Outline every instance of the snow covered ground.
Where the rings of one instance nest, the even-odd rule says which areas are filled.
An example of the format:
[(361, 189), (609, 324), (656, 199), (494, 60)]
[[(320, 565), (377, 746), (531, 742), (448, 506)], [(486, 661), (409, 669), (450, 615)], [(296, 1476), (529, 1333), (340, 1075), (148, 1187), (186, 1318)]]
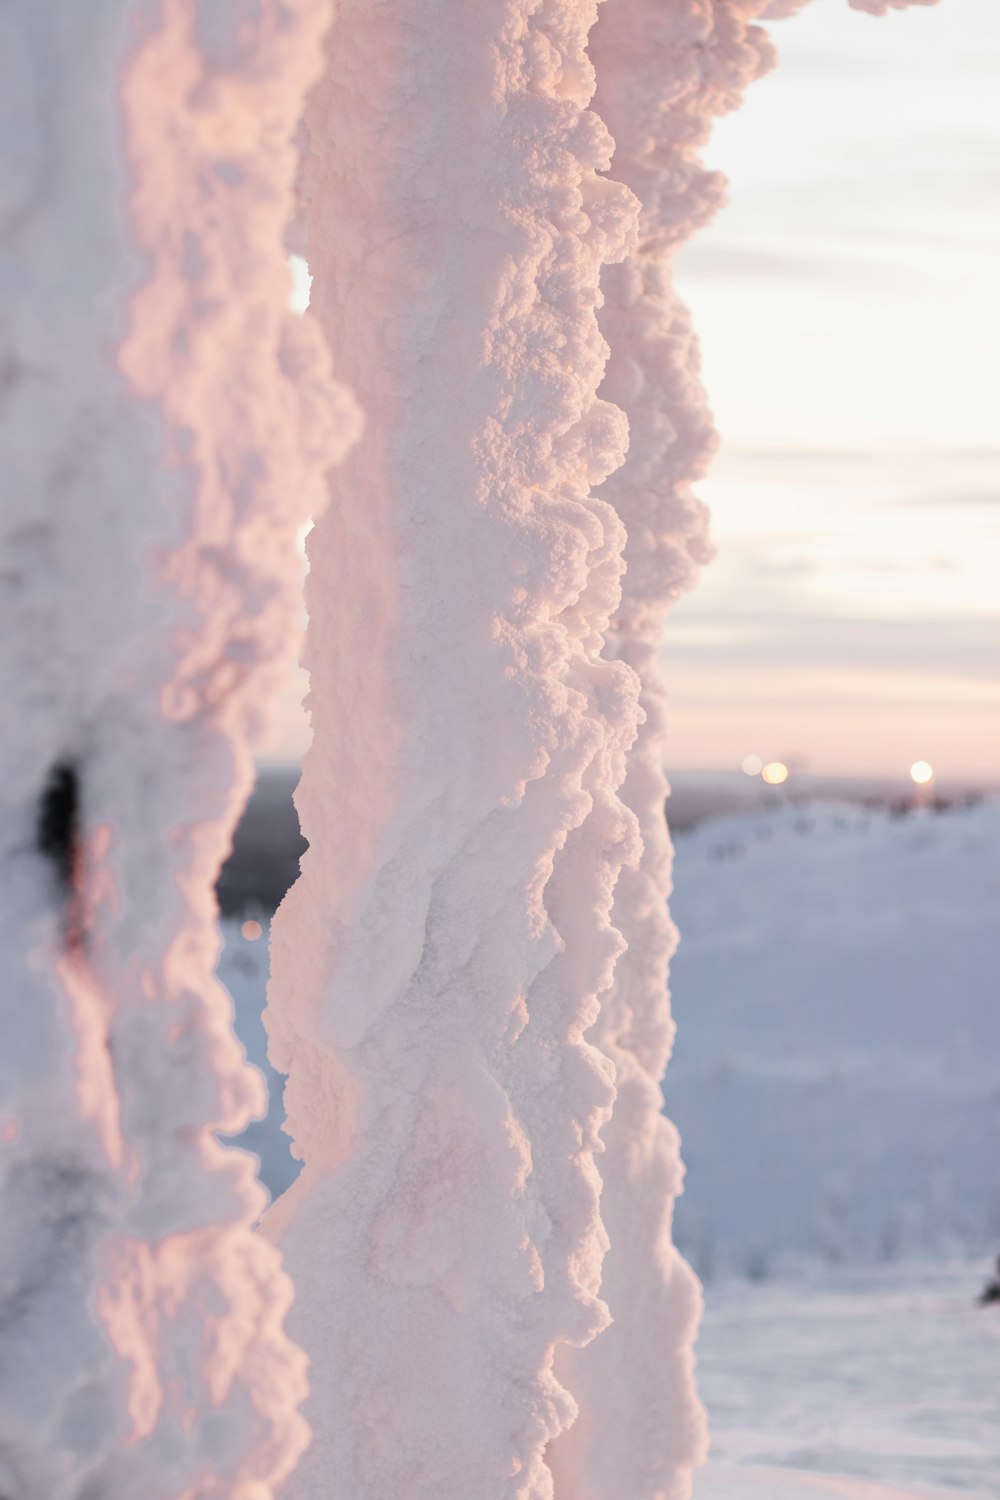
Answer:
[[(706, 1279), (707, 1310), (699, 1345), (699, 1382), (711, 1416), (714, 1456), (696, 1484), (695, 1500), (911, 1500), (911, 1496), (998, 1500), (1000, 1490), (1000, 1310), (973, 1305), (1000, 1240), (1000, 983), (1000, 800), (902, 818), (847, 805), (765, 806), (703, 822), (679, 836), (673, 909), (684, 937), (672, 971), (678, 1038), (667, 1086), (668, 1109), (682, 1129), (690, 1175), (678, 1212), (678, 1232)], [(235, 998), (238, 1026), (252, 1061), (266, 1066), (261, 1018), (267, 936), (249, 942), (229, 919), (221, 973)], [(244, 1139), (262, 1157), (264, 1178), (279, 1193), (296, 1172), (280, 1128), (281, 1103), (273, 1089), (270, 1112)]]
[(683, 937), (671, 971), (678, 1039), (666, 1079), (667, 1111), (681, 1129), (689, 1178), (677, 1214), (677, 1236), (705, 1280), (726, 1267), (761, 1278), (798, 1256), (819, 1256), (830, 1263), (1000, 1251), (1000, 800), (900, 817), (846, 805), (774, 806), (703, 822), (677, 839), (673, 912)]
[(850, 1500), (896, 1500), (896, 1496), (961, 1496), (965, 1500), (995, 1500), (1000, 1493), (1000, 1308), (975, 1306), (989, 1263), (961, 1261), (860, 1269), (814, 1270), (797, 1278), (760, 1284), (731, 1278), (708, 1286), (706, 1312), (698, 1347), (698, 1381), (711, 1418), (712, 1458), (695, 1487), (695, 1500), (809, 1500), (831, 1494)]

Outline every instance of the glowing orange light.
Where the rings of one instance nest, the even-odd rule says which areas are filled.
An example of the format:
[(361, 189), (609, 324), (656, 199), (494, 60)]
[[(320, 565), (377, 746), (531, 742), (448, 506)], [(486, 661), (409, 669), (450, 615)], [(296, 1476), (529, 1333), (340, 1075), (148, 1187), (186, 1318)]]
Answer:
[(760, 774), (767, 784), (776, 786), (782, 784), (788, 779), (789, 771), (788, 766), (779, 761), (764, 764)]
[(934, 778), (934, 770), (930, 763), (924, 760), (918, 760), (911, 765), (909, 774), (913, 782), (918, 785), (928, 785)]
[(754, 777), (760, 775), (763, 767), (763, 762), (761, 758), (754, 754), (749, 754), (743, 758), (742, 765), (742, 770), (747, 776)]
[(255, 920), (251, 919), (244, 922), (241, 927), (241, 932), (244, 939), (248, 941), (256, 941), (262, 936), (263, 932), (262, 924)]

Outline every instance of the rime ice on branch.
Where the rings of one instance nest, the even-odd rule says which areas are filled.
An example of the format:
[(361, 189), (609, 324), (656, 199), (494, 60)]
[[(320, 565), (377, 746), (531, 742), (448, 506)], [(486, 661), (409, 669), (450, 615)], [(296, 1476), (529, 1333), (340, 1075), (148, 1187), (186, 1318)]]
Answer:
[(639, 866), (622, 871), (612, 917), (627, 943), (591, 1038), (614, 1061), (617, 1083), (616, 1111), (604, 1131), (602, 1215), (611, 1241), (601, 1289), (612, 1313), (613, 1325), (591, 1348), (565, 1353), (557, 1367), (581, 1406), (580, 1420), (551, 1454), (559, 1500), (681, 1500), (690, 1493), (691, 1471), (707, 1452), (705, 1420), (695, 1390), (692, 1349), (700, 1308), (698, 1283), (671, 1243), (672, 1208), (683, 1177), (676, 1131), (663, 1115), (660, 1082), (673, 1038), (666, 979), (677, 936), (666, 909), (672, 853), (664, 816), (666, 700), (659, 660), (665, 612), (709, 557), (707, 512), (691, 491), (715, 449), (715, 433), (699, 377), (697, 341), (672, 285), (671, 253), (712, 215), (721, 198), (721, 179), (703, 169), (698, 156), (715, 115), (739, 103), (743, 87), (760, 73), (770, 56), (762, 31), (747, 24), (764, 2), (707, 4), (648, 0), (608, 0), (590, 41), (598, 82), (596, 104), (617, 142), (611, 174), (631, 187), (642, 204), (638, 249), (624, 263), (604, 271), (605, 306), (599, 319), (612, 352), (602, 393), (623, 407), (631, 424), (628, 459), (599, 492), (616, 507), (628, 534), (623, 596), (609, 635), (606, 654), (628, 663), (640, 677), (645, 718), (629, 757), (623, 798), (639, 820), (643, 847)]
[[(773, 62), (772, 48), (754, 18), (792, 15), (806, 0), (607, 0), (590, 42), (598, 83), (595, 105), (616, 140), (611, 176), (628, 184), (642, 203), (638, 249), (623, 264), (604, 271), (605, 304), (599, 320), (612, 352), (601, 394), (624, 408), (631, 426), (628, 459), (599, 492), (617, 508), (628, 534), (622, 601), (609, 634), (607, 655), (628, 663), (640, 677), (645, 718), (629, 757), (623, 799), (638, 818), (644, 850), (638, 867), (624, 869), (616, 893), (612, 919), (628, 943), (590, 1039), (613, 1059), (618, 1086), (614, 1115), (604, 1130), (602, 1215), (611, 1241), (601, 1288), (614, 1320), (608, 1332), (584, 1350), (563, 1352), (556, 1367), (581, 1406), (578, 1423), (550, 1452), (558, 1500), (687, 1500), (693, 1466), (704, 1460), (707, 1432), (694, 1385), (692, 1348), (700, 1309), (698, 1282), (671, 1244), (671, 1217), (683, 1174), (676, 1131), (663, 1115), (660, 1084), (673, 1039), (666, 978), (677, 937), (666, 908), (672, 853), (664, 816), (666, 700), (659, 659), (665, 612), (710, 554), (706, 512), (690, 488), (707, 468), (716, 440), (698, 373), (697, 339), (672, 283), (671, 261), (674, 251), (712, 216), (724, 197), (724, 181), (699, 161), (714, 117), (740, 105), (744, 88)], [(881, 12), (894, 0), (851, 0), (857, 7)]]
[(607, 1318), (597, 1293), (603, 1241), (591, 1153), (614, 1094), (608, 1062), (583, 1039), (622, 943), (608, 919), (619, 865), (636, 854), (634, 822), (615, 796), (637, 720), (636, 679), (624, 664), (601, 660), (602, 635), (619, 596), (623, 532), (613, 509), (590, 492), (621, 461), (627, 432), (619, 410), (595, 398), (607, 354), (596, 320), (600, 265), (628, 249), (635, 212), (627, 190), (601, 176), (612, 147), (601, 121), (585, 109), (594, 84), (584, 45), (596, 9), (591, 0), (343, 0), (331, 37), (329, 69), (309, 111), (308, 239), (313, 305), (366, 412), (365, 438), (333, 480), (333, 502), (309, 538), (308, 651), (314, 736), (297, 800), (310, 851), (272, 929), (271, 1058), (288, 1074), (287, 1117), (305, 1171), (264, 1222), (284, 1250), (298, 1290), (289, 1326), (311, 1354), (309, 1417), (317, 1438), (287, 1487), (293, 1500), (486, 1500), (551, 1494), (543, 1446), (570, 1421), (574, 1407), (551, 1373), (556, 1343), (588, 1340)]
[(211, 5), (10, 0), (0, 18), (0, 90), (6, 109), (0, 180), (0, 272), (3, 294), (0, 437), (5, 496), (0, 525), (0, 699), (4, 707), (4, 765), (0, 785), (0, 954), (3, 1045), (0, 1059), (0, 1493), (22, 1500), (223, 1495), (264, 1500), (305, 1444), (303, 1358), (281, 1331), (291, 1289), (273, 1249), (250, 1231), (263, 1202), (250, 1159), (216, 1144), (215, 1129), (238, 1130), (261, 1103), (260, 1086), (232, 1036), (229, 1001), (212, 977), (218, 943), (212, 884), (251, 778), (248, 743), (298, 630), (298, 531), (319, 497), (316, 483), (352, 425), (313, 330), (290, 318), (283, 240), (296, 164), (291, 140), (319, 59), (326, 3), (263, 3), (229, 35)]

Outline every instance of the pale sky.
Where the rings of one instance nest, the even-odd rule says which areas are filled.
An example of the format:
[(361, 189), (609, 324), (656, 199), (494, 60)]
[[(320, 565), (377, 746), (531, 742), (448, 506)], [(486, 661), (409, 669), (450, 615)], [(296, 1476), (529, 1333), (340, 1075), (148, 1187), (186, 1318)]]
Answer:
[(724, 443), (702, 494), (712, 508), (718, 557), (669, 621), (665, 654), (673, 701), (671, 765), (737, 767), (744, 754), (799, 759), (815, 771), (901, 773), (919, 756), (931, 760), (943, 776), (1000, 777), (1000, 300), (997, 289), (1000, 242), (1000, 0), (950, 0), (877, 19), (847, 9), (846, 0), (815, 0), (804, 13), (771, 29), (783, 57), (777, 71), (753, 86), (743, 110), (718, 125), (707, 159), (730, 177), (730, 206), (680, 256), (677, 275), (702, 339), (704, 377)]
[[(818, 772), (904, 775), (914, 759), (930, 759), (942, 777), (1000, 779), (1000, 300), (1000, 0), (950, 0), (877, 19), (849, 9), (845, 0), (814, 0), (804, 13), (771, 27), (783, 58), (776, 71), (753, 86), (741, 111), (719, 123), (706, 159), (730, 178), (730, 205), (680, 254), (677, 277), (701, 335), (705, 381), (723, 440), (702, 493), (712, 508), (718, 557), (668, 621), (664, 658), (672, 697), (670, 767), (736, 769), (746, 753), (790, 760)], [(301, 678), (289, 686), (274, 754), (295, 756), (305, 742)]]

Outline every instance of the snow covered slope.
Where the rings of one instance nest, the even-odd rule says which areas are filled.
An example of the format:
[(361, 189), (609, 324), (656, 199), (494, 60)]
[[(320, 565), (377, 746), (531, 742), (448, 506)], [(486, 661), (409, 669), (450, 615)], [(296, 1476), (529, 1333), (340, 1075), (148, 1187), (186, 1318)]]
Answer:
[[(915, 1494), (875, 1482), (842, 1476), (770, 1469), (746, 1469), (744, 1470), (711, 1472), (696, 1488), (696, 1500), (823, 1500), (896, 1500), (919, 1500)], [(967, 1493), (936, 1491), (937, 1500), (971, 1500)]]
[(1000, 1351), (1000, 1310), (974, 1305), (988, 1263), (959, 1262), (857, 1269), (816, 1269), (794, 1281), (752, 1284), (734, 1278), (710, 1284), (698, 1349), (699, 1386), (711, 1418), (712, 1454), (708, 1469), (695, 1480), (694, 1500), (901, 1500), (927, 1496), (942, 1500), (995, 1500), (1000, 1493), (1000, 1434), (996, 1376)]
[(781, 1257), (805, 1252), (835, 1260), (989, 1249), (1000, 1239), (1000, 801), (938, 813), (917, 812), (901, 818), (848, 806), (774, 807), (706, 822), (678, 838), (672, 907), (683, 938), (671, 972), (678, 1041), (666, 1078), (667, 1111), (681, 1128), (689, 1177), (678, 1211), (678, 1237), (706, 1278), (721, 1264), (765, 1277)]

